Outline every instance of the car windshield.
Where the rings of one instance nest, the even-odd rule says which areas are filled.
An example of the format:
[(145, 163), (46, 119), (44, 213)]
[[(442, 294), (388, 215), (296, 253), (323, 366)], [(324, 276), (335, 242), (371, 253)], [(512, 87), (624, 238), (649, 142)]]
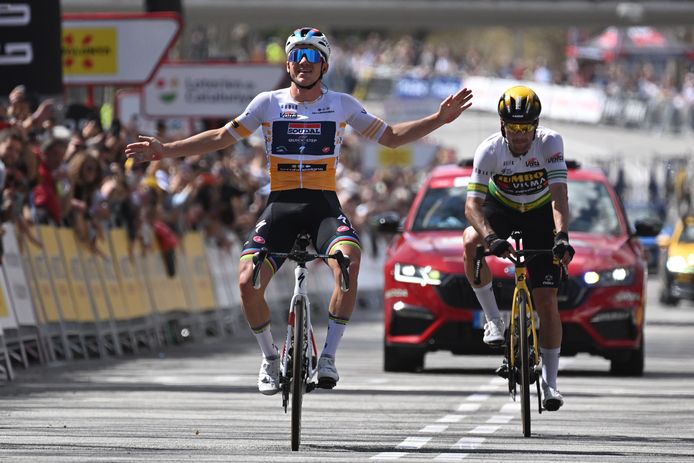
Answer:
[(584, 232), (619, 236), (622, 231), (615, 206), (604, 184), (594, 181), (568, 181), (568, 193), (570, 205), (570, 214), (569, 231)]
[(427, 190), (421, 202), (416, 214), (412, 228), (412, 231), (457, 230), (464, 230), (468, 225), (464, 212), (467, 185), (461, 185), (448, 188), (432, 188)]
[(694, 243), (694, 225), (690, 224), (685, 224), (681, 234), (680, 237), (679, 242), (682, 243)]

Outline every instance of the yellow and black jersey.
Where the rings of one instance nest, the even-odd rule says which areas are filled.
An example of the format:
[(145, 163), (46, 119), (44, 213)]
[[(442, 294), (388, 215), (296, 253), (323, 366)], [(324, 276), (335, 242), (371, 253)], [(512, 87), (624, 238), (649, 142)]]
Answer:
[(366, 138), (378, 141), (387, 127), (384, 121), (366, 111), (356, 99), (347, 94), (329, 91), (313, 102), (296, 102), (291, 95), (288, 88), (260, 93), (249, 105), (243, 114), (226, 124), (225, 128), (237, 141), (252, 134), (258, 127), (262, 127), (269, 167), (271, 191), (280, 191), (293, 189), (336, 190), (336, 170), (346, 127), (348, 124)]

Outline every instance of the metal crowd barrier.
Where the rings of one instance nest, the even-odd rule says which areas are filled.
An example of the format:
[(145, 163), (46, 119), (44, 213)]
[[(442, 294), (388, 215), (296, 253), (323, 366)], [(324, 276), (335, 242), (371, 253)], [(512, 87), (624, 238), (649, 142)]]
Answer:
[[(187, 232), (176, 250), (176, 271), (174, 276), (168, 275), (160, 252), (156, 249), (146, 252), (131, 248), (124, 229), (111, 229), (96, 244), (101, 253), (95, 253), (77, 240), (72, 229), (37, 225), (35, 232), (42, 242), (41, 248), (20, 236), (11, 224), (4, 224), (0, 287), (0, 379), (13, 380), (15, 367), (27, 368), (32, 365), (131, 354), (196, 340), (209, 336), (225, 336), (247, 327), (240, 306), (238, 280), (239, 244), (226, 251), (206, 244), (202, 232)], [(382, 261), (365, 253), (362, 262), (359, 305), (379, 305), (382, 285)], [(276, 322), (283, 320), (293, 285), (293, 269), (285, 264), (268, 287), (266, 296)], [(310, 288), (313, 309), (325, 314), (334, 283), (332, 274), (322, 262), (314, 262), (315, 269)]]

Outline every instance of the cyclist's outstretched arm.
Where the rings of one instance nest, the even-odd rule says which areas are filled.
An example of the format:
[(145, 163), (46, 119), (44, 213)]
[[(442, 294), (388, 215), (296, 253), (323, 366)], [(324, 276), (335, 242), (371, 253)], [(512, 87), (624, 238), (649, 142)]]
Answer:
[(224, 126), (219, 128), (205, 131), (181, 140), (164, 143), (154, 137), (139, 135), (140, 141), (128, 144), (126, 147), (125, 153), (128, 158), (132, 158), (139, 162), (160, 159), (169, 157), (169, 158), (208, 153), (220, 150), (234, 144), (236, 141), (226, 129)]
[(445, 124), (453, 121), (459, 117), (465, 110), (471, 106), (472, 91), (464, 88), (454, 95), (450, 95), (441, 103), (438, 111), (431, 115), (418, 120), (403, 122), (387, 127), (383, 134), (378, 141), (382, 145), (394, 148), (422, 138)]

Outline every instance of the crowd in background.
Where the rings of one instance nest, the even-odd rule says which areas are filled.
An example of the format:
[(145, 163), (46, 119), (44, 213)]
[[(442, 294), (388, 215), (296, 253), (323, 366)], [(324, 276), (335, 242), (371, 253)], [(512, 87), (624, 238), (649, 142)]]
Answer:
[[(158, 247), (165, 255), (177, 247), (181, 233), (191, 229), (203, 230), (208, 237), (226, 248), (244, 241), (247, 233), (254, 224), (270, 189), (263, 140), (251, 138), (222, 151), (204, 155), (139, 164), (127, 163), (123, 153), (125, 145), (137, 138), (137, 128), (113, 119), (109, 127), (103, 127), (97, 112), (72, 131), (64, 125), (51, 100), (34, 101), (23, 86), (18, 86), (5, 98), (0, 98), (0, 188), (2, 192), (1, 221), (15, 223), (24, 237), (40, 244), (32, 227), (33, 223), (73, 227), (79, 240), (99, 253), (99, 238), (109, 226), (126, 227), (133, 249)], [(456, 51), (446, 46), (430, 46), (408, 37), (392, 40), (373, 34), (347, 48), (335, 40), (326, 83), (334, 90), (351, 91), (366, 70), (386, 67), (395, 73), (425, 76), (451, 74), (486, 75), (581, 86), (601, 85), (609, 92), (629, 90), (640, 94), (661, 111), (664, 105), (676, 109), (685, 126), (691, 128), (694, 103), (694, 73), (689, 69), (681, 76), (656, 75), (647, 63), (630, 73), (618, 66), (611, 68), (602, 81), (589, 82), (580, 69), (568, 65), (561, 69), (552, 69), (542, 57), (530, 63), (513, 62), (502, 68), (488, 70), (479, 55), (471, 51)], [(388, 168), (366, 173), (361, 169), (360, 158), (363, 140), (349, 132), (344, 143), (338, 175), (338, 191), (343, 208), (359, 232), (371, 234), (370, 218), (383, 210), (405, 214), (426, 169)], [(244, 51), (240, 59), (281, 61), (285, 59), (282, 44), (271, 38)], [(214, 58), (216, 42), (203, 31), (198, 31), (191, 52), (193, 58)], [(446, 147), (439, 147), (433, 164), (456, 162), (456, 152)], [(169, 137), (164, 121), (157, 125), (157, 136), (165, 142)]]

